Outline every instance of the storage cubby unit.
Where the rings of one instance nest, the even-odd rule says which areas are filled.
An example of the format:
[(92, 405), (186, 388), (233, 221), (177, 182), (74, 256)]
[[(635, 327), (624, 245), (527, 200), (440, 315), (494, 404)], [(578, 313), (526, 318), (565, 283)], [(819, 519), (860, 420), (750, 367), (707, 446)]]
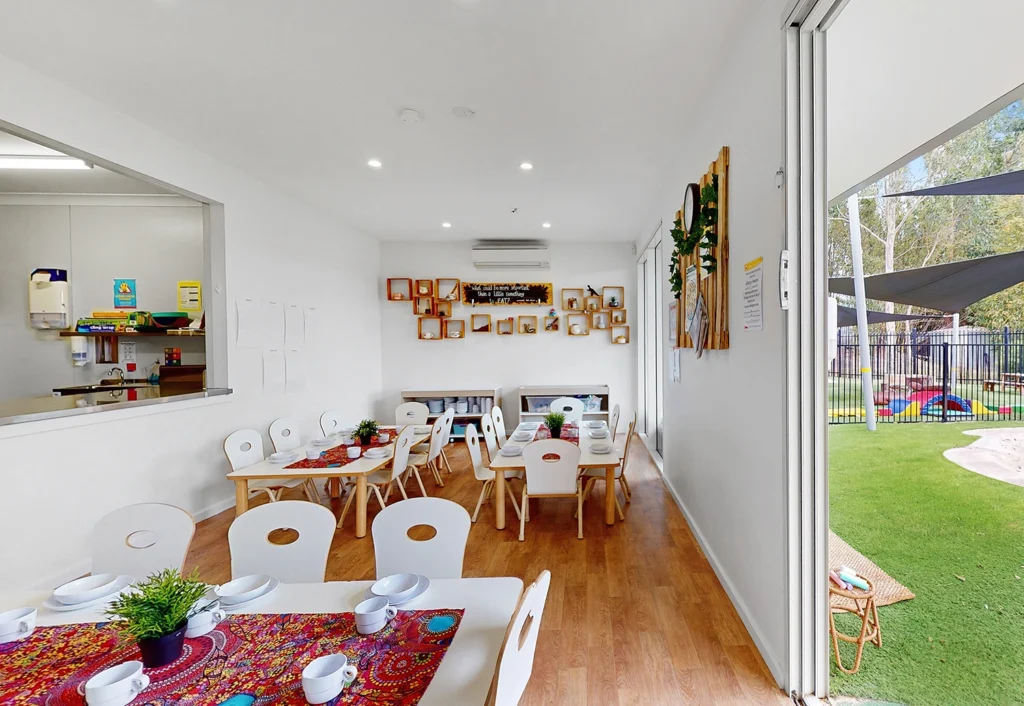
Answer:
[(611, 340), (612, 344), (618, 344), (622, 345), (630, 343), (630, 330), (629, 326), (615, 326), (613, 325), (610, 330)]
[(434, 279), (417, 279), (415, 282), (415, 296), (428, 296), (432, 298), (435, 296), (434, 283)]
[(496, 323), (496, 330), (498, 335), (513, 335), (515, 332), (515, 322), (511, 319), (499, 319)]
[(435, 296), (438, 300), (442, 300), (450, 302), (457, 302), (461, 301), (461, 283), (459, 279), (451, 278), (438, 278), (436, 281)]
[(491, 315), (487, 314), (472, 314), (470, 320), (470, 327), (472, 332), (477, 333), (490, 333), (492, 330), (492, 324)]
[(461, 319), (455, 319), (445, 318), (443, 327), (445, 339), (460, 339), (465, 337), (465, 321)]
[(562, 309), (568, 311), (583, 311), (584, 301), (584, 289), (563, 288), (561, 291)]
[(611, 311), (611, 323), (614, 325), (626, 325), (628, 322), (627, 317), (627, 313), (625, 309), (615, 309)]
[(611, 315), (609, 311), (605, 310), (597, 310), (590, 312), (589, 311), (591, 328), (599, 330), (607, 330), (611, 325)]
[(411, 301), (413, 284), (411, 278), (389, 278), (387, 281), (387, 297), (389, 301)]
[(418, 338), (421, 340), (441, 340), (443, 333), (443, 319), (439, 317), (429, 316), (421, 316), (418, 320)]
[(518, 332), (521, 334), (536, 334), (538, 326), (538, 316), (518, 316)]
[(543, 320), (543, 327), (545, 332), (556, 332), (560, 330), (560, 317), (556, 315), (557, 316), (546, 316)]
[[(581, 386), (523, 386), (519, 388), (517, 409), (520, 417), (516, 422), (525, 421), (540, 422), (549, 411), (551, 402), (560, 397), (571, 397), (583, 400), (587, 408), (583, 415), (585, 420), (610, 420), (610, 388), (605, 385), (583, 385)], [(512, 428), (510, 424), (506, 421), (506, 428)]]
[(464, 438), (466, 425), (473, 423), (480, 430), (479, 420), (485, 413), (489, 413), (493, 407), (501, 405), (501, 388), (431, 390), (402, 390), (400, 402), (418, 401), (441, 412), (430, 411), (428, 418), (431, 422), (450, 406), (456, 410), (452, 431), (451, 438)]
[(437, 316), (448, 317), (452, 316), (452, 302), (447, 300), (439, 299), (434, 299), (434, 309), (433, 314)]
[(588, 312), (599, 310), (604, 308), (603, 301), (601, 296), (589, 296), (589, 295), (584, 298), (585, 308)]
[(566, 315), (566, 330), (569, 336), (585, 336), (590, 334), (590, 315), (583, 313), (581, 314), (570, 314)]
[[(606, 286), (602, 288), (603, 309), (615, 309), (624, 307), (624, 287), (618, 286)], [(613, 304), (613, 299), (615, 303)]]
[(419, 316), (434, 316), (434, 301), (433, 297), (427, 296), (416, 296), (413, 300), (414, 313)]

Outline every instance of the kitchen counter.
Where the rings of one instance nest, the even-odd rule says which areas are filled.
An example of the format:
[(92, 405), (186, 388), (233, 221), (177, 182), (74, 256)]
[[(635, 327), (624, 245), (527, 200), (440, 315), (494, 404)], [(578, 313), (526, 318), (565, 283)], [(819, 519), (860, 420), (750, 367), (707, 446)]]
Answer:
[(74, 395), (30, 397), (0, 402), (0, 426), (137, 407), (232, 394), (230, 388), (213, 388), (180, 394), (162, 392), (159, 384), (150, 386)]

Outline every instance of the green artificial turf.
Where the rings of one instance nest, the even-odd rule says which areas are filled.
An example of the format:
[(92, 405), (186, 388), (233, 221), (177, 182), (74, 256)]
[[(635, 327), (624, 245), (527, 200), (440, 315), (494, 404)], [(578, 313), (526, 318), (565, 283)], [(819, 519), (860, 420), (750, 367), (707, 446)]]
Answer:
[[(866, 645), (861, 670), (849, 676), (832, 667), (831, 689), (836, 694), (895, 701), (913, 706), (971, 706), (983, 704), (1024, 704), (1024, 488), (972, 473), (946, 460), (941, 453), (950, 448), (967, 445), (976, 439), (961, 433), (969, 429), (1024, 425), (1019, 423), (887, 424), (870, 434), (863, 425), (831, 426), (829, 436), (830, 525), (836, 533), (917, 595), (915, 599), (879, 609), (883, 642), (881, 649)], [(845, 632), (853, 631), (849, 617), (840, 624)], [(852, 645), (846, 645), (842, 654), (852, 660)]]

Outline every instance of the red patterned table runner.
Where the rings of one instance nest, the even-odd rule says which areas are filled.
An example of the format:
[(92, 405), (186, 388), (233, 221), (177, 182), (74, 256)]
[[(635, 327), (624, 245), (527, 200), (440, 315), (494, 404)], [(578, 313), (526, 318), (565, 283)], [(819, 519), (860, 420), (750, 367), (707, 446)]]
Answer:
[[(565, 423), (562, 428), (560, 438), (573, 443), (579, 446), (580, 434), (580, 428), (574, 423)], [(545, 423), (541, 423), (534, 436), (534, 440), (538, 440), (551, 438), (551, 434), (550, 430)]]
[[(303, 459), (284, 467), (288, 469), (318, 469), (342, 467), (359, 459), (352, 459), (347, 456), (347, 445), (338, 445), (325, 450), (317, 460)], [(389, 447), (395, 442), (397, 430), (381, 429), (390, 434), (389, 441), (381, 442), (377, 436), (373, 437), (370, 444), (364, 447), (356, 438), (354, 445), (364, 449), (380, 447)]]
[[(313, 658), (343, 652), (359, 671), (356, 680), (329, 704), (412, 706), (422, 698), (459, 627), (464, 610), (402, 611), (388, 627), (369, 637), (356, 633), (353, 614), (275, 614), (230, 616), (209, 634), (186, 641), (184, 655), (171, 665), (147, 671), (152, 683), (132, 704), (175, 704), (179, 706), (219, 705), (234, 697), (240, 697), (235, 703), (282, 704), (306, 704), (301, 684), (301, 671)], [(39, 627), (28, 639), (0, 645), (0, 704), (20, 704), (42, 706), (84, 706), (84, 682), (102, 670), (140, 657), (136, 644), (107, 623)]]

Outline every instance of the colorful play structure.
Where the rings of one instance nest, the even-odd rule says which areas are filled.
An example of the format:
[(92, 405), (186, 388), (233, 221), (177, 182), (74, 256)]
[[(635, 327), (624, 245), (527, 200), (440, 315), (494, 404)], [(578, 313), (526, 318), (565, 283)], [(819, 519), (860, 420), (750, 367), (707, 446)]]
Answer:
[[(875, 405), (879, 417), (890, 417), (897, 421), (901, 418), (942, 417), (944, 404), (946, 419), (978, 417), (992, 417), (1024, 413), (1024, 405), (1004, 406), (987, 406), (979, 400), (971, 400), (950, 394), (943, 399), (943, 393), (934, 389), (914, 391), (905, 397), (893, 398), (887, 389), (882, 393), (875, 393)], [(829, 409), (830, 417), (863, 417), (867, 414), (862, 407)]]

